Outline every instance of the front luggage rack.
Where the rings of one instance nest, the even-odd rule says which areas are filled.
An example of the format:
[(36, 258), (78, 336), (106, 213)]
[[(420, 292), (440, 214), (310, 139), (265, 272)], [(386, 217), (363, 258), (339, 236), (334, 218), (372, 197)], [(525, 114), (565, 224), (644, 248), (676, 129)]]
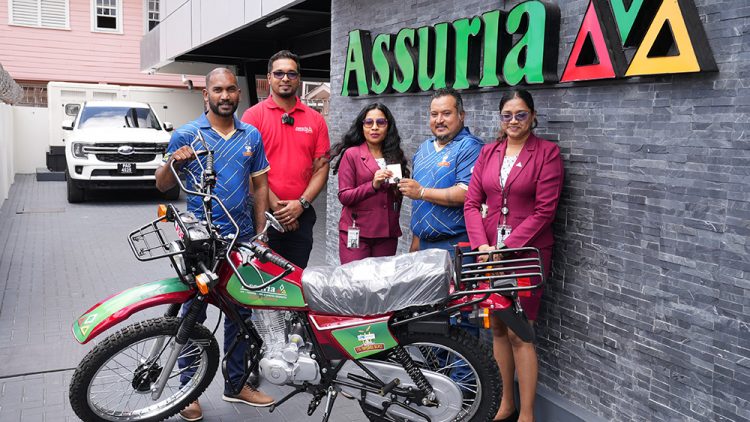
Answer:
[(158, 227), (158, 223), (166, 221), (165, 217), (161, 217), (131, 232), (128, 236), (128, 240), (131, 248), (136, 258), (140, 261), (149, 261), (167, 257), (175, 256), (184, 252), (184, 248), (180, 240), (169, 242), (166, 237), (164, 231)]

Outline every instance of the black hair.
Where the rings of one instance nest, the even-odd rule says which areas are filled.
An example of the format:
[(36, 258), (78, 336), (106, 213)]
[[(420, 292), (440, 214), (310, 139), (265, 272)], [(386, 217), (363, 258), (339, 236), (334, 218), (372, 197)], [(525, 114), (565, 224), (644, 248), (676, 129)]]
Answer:
[(463, 100), (459, 92), (452, 88), (440, 88), (435, 90), (431, 98), (431, 102), (438, 98), (446, 96), (452, 96), (455, 100), (457, 112), (460, 114), (464, 112)]
[[(499, 104), (498, 110), (502, 111), (504, 105), (509, 101), (513, 99), (518, 98), (522, 100), (526, 104), (530, 111), (530, 112), (535, 113), (534, 101), (532, 95), (527, 90), (521, 89), (515, 89), (505, 93), (501, 98)], [(538, 121), (535, 115), (531, 128), (531, 130), (535, 129), (538, 125)], [(502, 140), (499, 137), (498, 140)]]
[(273, 69), (273, 63), (280, 59), (290, 59), (295, 61), (297, 68), (297, 72), (301, 74), (299, 56), (295, 54), (288, 50), (281, 50), (271, 56), (268, 62), (268, 73), (271, 73)]
[(387, 164), (401, 164), (403, 172), (403, 177), (408, 178), (410, 174), (407, 165), (407, 161), (404, 153), (401, 147), (401, 138), (398, 132), (395, 119), (390, 110), (383, 103), (371, 103), (363, 108), (355, 118), (350, 127), (340, 142), (334, 145), (331, 149), (331, 162), (338, 156), (338, 160), (333, 164), (333, 174), (337, 174), (344, 152), (349, 148), (361, 145), (366, 142), (363, 127), (363, 122), (368, 112), (374, 109), (380, 110), (385, 116), (388, 122), (388, 128), (382, 146), (383, 157)]

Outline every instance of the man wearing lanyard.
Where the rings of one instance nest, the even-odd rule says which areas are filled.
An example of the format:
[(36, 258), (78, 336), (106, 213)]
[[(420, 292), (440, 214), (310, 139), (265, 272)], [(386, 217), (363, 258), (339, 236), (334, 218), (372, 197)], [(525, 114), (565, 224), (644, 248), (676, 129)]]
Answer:
[(470, 133), (469, 129), (464, 126), (464, 115), (463, 102), (459, 93), (452, 89), (446, 88), (436, 90), (430, 103), (430, 129), (434, 136), (428, 139), (420, 145), (413, 159), (413, 179), (400, 179), (399, 189), (405, 196), (413, 200), (411, 226), (413, 237), (410, 251), (422, 250), (432, 248), (448, 250), (453, 257), (455, 243), (468, 241), (463, 212), (463, 205), (474, 164), (483, 145), (482, 141)]
[(284, 234), (269, 228), (269, 246), (282, 256), (301, 268), (307, 266), (313, 242), (313, 227), (317, 217), (311, 204), (326, 184), (329, 170), (328, 155), (330, 144), (327, 124), (319, 113), (302, 103), (296, 93), (300, 83), (299, 57), (289, 51), (283, 49), (269, 59), (267, 76), (272, 93), (268, 99), (248, 109), (242, 117), (242, 121), (259, 129), (271, 169), (268, 177), (270, 206), (275, 216), (285, 228)]

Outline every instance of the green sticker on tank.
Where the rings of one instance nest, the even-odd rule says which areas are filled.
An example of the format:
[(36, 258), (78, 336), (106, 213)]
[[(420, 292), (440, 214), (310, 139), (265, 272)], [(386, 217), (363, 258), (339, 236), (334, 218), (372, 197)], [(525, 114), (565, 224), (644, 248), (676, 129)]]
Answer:
[(353, 358), (358, 359), (372, 355), (396, 346), (397, 342), (391, 334), (389, 330), (387, 320), (380, 322), (333, 330), (333, 335), (339, 343)]
[[(305, 307), (305, 302), (300, 288), (293, 284), (283, 280), (274, 283), (261, 290), (256, 291), (252, 291), (243, 287), (236, 274), (228, 281), (227, 290), (234, 299), (243, 304), (258, 306)], [(251, 285), (256, 286), (260, 285), (272, 279), (272, 275), (258, 270), (251, 266), (243, 266), (238, 269), (246, 282)]]

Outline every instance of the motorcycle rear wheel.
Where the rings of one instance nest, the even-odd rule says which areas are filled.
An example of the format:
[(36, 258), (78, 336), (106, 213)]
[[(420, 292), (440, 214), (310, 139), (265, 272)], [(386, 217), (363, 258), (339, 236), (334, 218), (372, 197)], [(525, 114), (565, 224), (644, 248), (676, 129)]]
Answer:
[[(181, 351), (180, 357), (190, 357), (194, 359), (190, 368), (195, 368), (195, 372), (186, 385), (180, 386), (180, 369), (176, 363), (160, 398), (155, 403), (151, 398), (150, 388), (158, 377), (171, 349), (170, 345), (179, 327), (180, 319), (165, 317), (138, 322), (124, 328), (108, 337), (88, 353), (77, 367), (71, 380), (69, 395), (70, 403), (76, 415), (84, 421), (134, 421), (151, 422), (160, 421), (174, 415), (200, 396), (210, 383), (218, 367), (219, 349), (216, 340), (208, 329), (200, 324), (196, 325), (188, 342)], [(164, 339), (163, 351), (153, 364), (145, 362), (151, 348), (158, 339)]]
[[(409, 333), (403, 332), (397, 335), (399, 343), (409, 354), (416, 365), (421, 369), (437, 372), (455, 379), (457, 384), (464, 395), (462, 399), (462, 412), (452, 421), (470, 421), (474, 422), (491, 421), (498, 410), (502, 387), (497, 365), (493, 357), (492, 350), (479, 339), (456, 327), (451, 327), (448, 335), (432, 333)], [(373, 407), (360, 401), (360, 405), (370, 421), (382, 422), (383, 418), (372, 415)], [(388, 415), (395, 421), (406, 421), (408, 420)], [(456, 377), (456, 371), (460, 369), (461, 373)]]

